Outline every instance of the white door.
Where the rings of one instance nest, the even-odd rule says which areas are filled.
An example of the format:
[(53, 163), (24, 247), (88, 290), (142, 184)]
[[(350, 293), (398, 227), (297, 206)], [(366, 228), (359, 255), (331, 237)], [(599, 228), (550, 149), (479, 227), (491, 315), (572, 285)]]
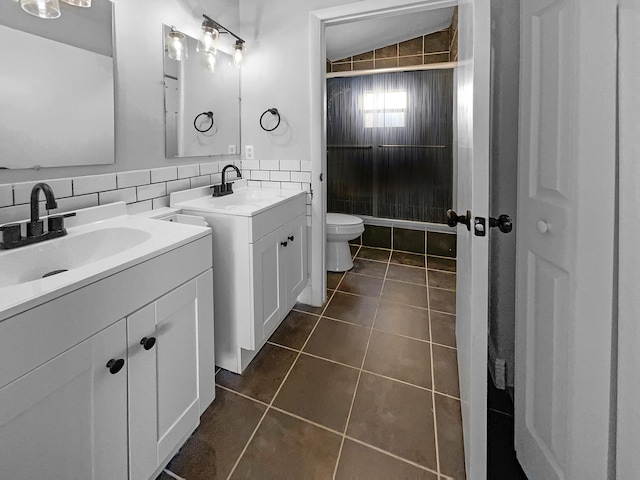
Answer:
[[(458, 361), (463, 422), (466, 471), (468, 479), (486, 479), (486, 418), (488, 327), (487, 321), (488, 301), (488, 236), (475, 236), (472, 218), (470, 231), (462, 224), (457, 229), (457, 329)], [(457, 71), (458, 164), (457, 207), (461, 216), (469, 209), (474, 217), (488, 218), (489, 152), (490, 47), (490, 2), (486, 0), (476, 0), (471, 2), (462, 2), (459, 6), (459, 61)]]
[(526, 0), (521, 3), (521, 47), (516, 309), (515, 442), (518, 459), (529, 479), (606, 479), (608, 470), (615, 210), (616, 0)]
[(640, 201), (640, 124), (636, 118), (640, 108), (640, 61), (638, 55), (640, 48), (640, 4), (635, 0), (621, 0), (619, 18), (619, 149), (620, 153), (619, 198), (619, 260), (619, 305), (617, 425), (617, 479), (628, 479), (637, 477), (640, 470), (640, 456), (636, 450), (640, 442), (640, 416), (637, 409), (640, 404), (640, 324), (638, 320), (640, 313), (640, 252), (637, 247), (640, 236), (640, 225), (637, 220)]

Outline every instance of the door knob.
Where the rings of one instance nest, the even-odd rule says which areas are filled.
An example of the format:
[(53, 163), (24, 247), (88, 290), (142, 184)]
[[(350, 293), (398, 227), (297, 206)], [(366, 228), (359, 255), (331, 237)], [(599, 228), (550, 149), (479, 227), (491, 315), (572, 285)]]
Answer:
[(465, 224), (470, 232), (471, 226), (471, 213), (468, 209), (465, 216), (458, 215), (454, 210), (449, 209), (446, 214), (447, 224), (451, 227), (455, 227), (459, 223)]
[(293, 242), (294, 240), (294, 236), (292, 235), (293, 236), (288, 236), (288, 240)]
[(280, 246), (287, 247), (288, 242), (286, 241), (284, 241), (280, 243), (282, 245)]
[(124, 359), (120, 358), (121, 359), (110, 359), (106, 365), (106, 366), (111, 374), (116, 374), (121, 370), (125, 363)]
[(536, 226), (538, 231), (543, 234), (547, 233), (550, 229), (550, 225), (542, 220), (541, 220), (537, 222)]
[(141, 339), (140, 343), (143, 347), (146, 350), (150, 350), (155, 345), (156, 341), (155, 337), (145, 337)]
[(512, 231), (513, 227), (512, 220), (508, 215), (503, 214), (496, 218), (489, 217), (489, 227), (498, 227), (499, 230), (504, 233), (508, 233)]

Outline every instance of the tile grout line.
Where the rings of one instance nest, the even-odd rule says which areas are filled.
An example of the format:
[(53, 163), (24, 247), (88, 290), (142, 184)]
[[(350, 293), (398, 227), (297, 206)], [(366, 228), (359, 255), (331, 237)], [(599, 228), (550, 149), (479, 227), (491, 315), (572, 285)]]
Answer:
[[(432, 389), (431, 393), (432, 399), (433, 418), (434, 426), (434, 438), (435, 446), (436, 464), (438, 476), (440, 476), (440, 460), (439, 447), (438, 434), (436, 410), (435, 393), (435, 373), (434, 364), (432, 328), (430, 302), (430, 291), (427, 287), (427, 300), (429, 324), (429, 336), (430, 342), (429, 346), (430, 352), (430, 361)], [(428, 285), (428, 270), (426, 270), (427, 282)]]
[[(227, 477), (227, 480), (231, 479), (232, 476), (253, 439), (267, 414), (272, 408), (274, 402), (296, 364), (301, 354), (300, 350), (279, 386), (262, 416), (244, 447), (230, 472)], [(323, 309), (314, 326), (302, 347), (303, 348), (305, 347), (320, 321), (322, 314), (327, 307), (331, 299), (335, 294), (335, 290), (334, 292), (327, 301)], [(338, 285), (342, 282), (342, 278)]]
[[(384, 286), (385, 279), (383, 277), (383, 280), (376, 304), (376, 308), (374, 314), (372, 326), (371, 326), (364, 353), (355, 386), (348, 414), (346, 421), (336, 462), (333, 475), (334, 480), (336, 477), (343, 449), (347, 431), (349, 424), (359, 385), (371, 338), (379, 306), (379, 302)], [(385, 278), (388, 270), (391, 256), (390, 254), (385, 271)]]

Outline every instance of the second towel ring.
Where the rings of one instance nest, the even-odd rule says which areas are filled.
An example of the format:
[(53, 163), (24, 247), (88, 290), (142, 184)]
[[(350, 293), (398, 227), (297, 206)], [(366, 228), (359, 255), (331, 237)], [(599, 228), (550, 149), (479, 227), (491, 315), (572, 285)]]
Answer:
[[(213, 112), (209, 111), (210, 112), (203, 112), (196, 116), (194, 120), (194, 128), (198, 131), (203, 133), (209, 131), (214, 125), (214, 123)], [(208, 116), (211, 122), (208, 128), (204, 129), (200, 129), (197, 124), (198, 119), (203, 115)]]
[[(275, 130), (280, 124), (281, 120), (281, 118), (277, 108), (270, 108), (263, 112), (262, 114), (259, 122), (262, 129), (268, 132)], [(263, 124), (263, 120), (264, 116), (268, 113), (272, 113), (270, 114), (277, 116), (277, 121), (276, 125), (272, 128), (268, 129)]]

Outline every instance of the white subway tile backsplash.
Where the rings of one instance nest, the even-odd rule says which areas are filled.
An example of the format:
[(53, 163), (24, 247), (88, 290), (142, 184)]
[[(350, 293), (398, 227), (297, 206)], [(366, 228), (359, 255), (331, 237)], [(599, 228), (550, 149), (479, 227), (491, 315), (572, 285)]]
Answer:
[(170, 167), (165, 167), (153, 169), (151, 171), (151, 183), (157, 183), (167, 181), (176, 180), (178, 177), (178, 170), (176, 166), (172, 166)]
[(0, 225), (29, 219), (30, 217), (30, 206), (27, 204), (21, 204), (21, 205), (6, 207), (0, 209)]
[(301, 167), (301, 163), (300, 161), (292, 160), (281, 160), (280, 163), (280, 169), (282, 170), (293, 171), (300, 171)]
[(57, 201), (58, 209), (50, 210), (48, 214), (55, 214), (91, 207), (99, 205), (98, 198), (98, 193), (92, 193), (90, 194), (82, 195), (60, 199)]
[(166, 195), (166, 183), (159, 183), (155, 184), (135, 187), (137, 188), (137, 197), (139, 201), (160, 197)]
[(118, 172), (117, 175), (117, 188), (122, 189), (135, 186), (149, 184), (151, 180), (150, 179), (150, 170), (138, 170), (134, 171)]
[(73, 178), (73, 194), (74, 196), (116, 189), (117, 188), (116, 181), (116, 173), (110, 173), (108, 174), (96, 175)]
[(222, 180), (222, 176), (221, 173), (217, 173), (219, 174), (212, 174), (211, 177), (211, 184), (221, 184)]
[(220, 171), (220, 163), (218, 162), (213, 162), (209, 163), (201, 163), (200, 166), (200, 174), (203, 175), (208, 175), (221, 172)]
[(251, 170), (259, 170), (260, 168), (260, 161), (258, 160), (242, 160), (242, 169)]
[(0, 207), (5, 207), (13, 205), (13, 189), (11, 184), (6, 184), (4, 185), (0, 185)]
[(179, 179), (191, 177), (199, 176), (200, 173), (198, 164), (194, 164), (192, 165), (188, 165), (178, 166), (178, 177)]
[(282, 189), (299, 190), (298, 191), (302, 190), (302, 184), (298, 182), (284, 182), (280, 185)]
[(250, 187), (252, 187), (261, 188), (262, 182), (260, 181), (248, 180), (247, 182), (247, 186)]
[[(61, 198), (73, 196), (72, 183), (72, 178), (63, 178), (65, 179), (46, 180), (43, 182), (48, 184), (52, 189), (56, 198)], [(30, 203), (31, 190), (35, 184), (41, 182), (27, 182), (23, 183), (18, 183), (13, 185), (14, 190), (15, 204), (19, 204)]]
[(165, 207), (169, 207), (169, 201), (170, 197), (168, 196), (163, 196), (165, 197), (161, 197), (152, 199), (152, 209), (156, 209)]
[(190, 183), (190, 179), (183, 179), (179, 180), (170, 181), (166, 183), (166, 191), (167, 195), (177, 191), (186, 190), (191, 188)]
[(137, 201), (136, 188), (130, 187), (131, 188), (126, 188), (104, 192), (100, 192), (98, 195), (100, 205), (122, 201), (129, 203), (133, 203)]
[(147, 201), (138, 202), (127, 205), (127, 212), (129, 215), (133, 215), (147, 211), (152, 209), (152, 200), (145, 200)]
[(201, 175), (203, 176), (193, 177), (190, 180), (191, 184), (191, 188), (195, 188), (203, 186), (211, 185), (211, 175)]
[(250, 179), (253, 180), (268, 180), (270, 179), (270, 175), (268, 171), (267, 171), (253, 170), (255, 171), (251, 171), (251, 174)]
[(260, 169), (263, 170), (278, 170), (280, 169), (280, 165), (278, 160), (260, 160)]
[(291, 172), (291, 181), (302, 182), (310, 183), (311, 181), (311, 173), (309, 172), (304, 171), (300, 172)]
[(290, 172), (286, 171), (271, 171), (270, 174), (270, 180), (275, 181), (283, 181), (287, 182), (290, 181)]
[(312, 168), (311, 161), (301, 161), (301, 170), (303, 171), (307, 171), (311, 172)]
[(282, 187), (281, 186), (280, 182), (266, 181), (262, 181), (262, 188), (272, 188), (279, 189)]

